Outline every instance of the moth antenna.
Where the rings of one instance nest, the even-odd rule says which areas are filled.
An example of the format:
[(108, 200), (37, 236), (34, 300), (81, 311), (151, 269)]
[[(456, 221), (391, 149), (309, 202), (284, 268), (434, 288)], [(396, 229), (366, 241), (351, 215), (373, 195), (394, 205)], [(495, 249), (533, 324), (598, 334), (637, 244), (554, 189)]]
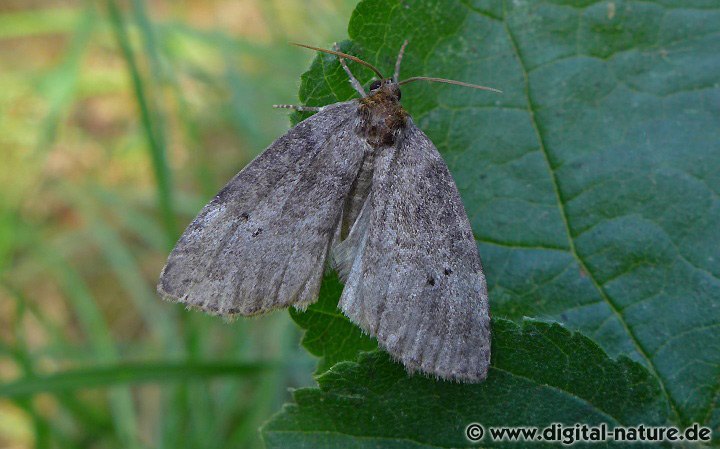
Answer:
[[(348, 76), (350, 83), (360, 95), (363, 98), (368, 97), (362, 85), (355, 77), (349, 68), (344, 58), (340, 57), (338, 59), (342, 67)], [(336, 42), (333, 45), (333, 50), (338, 51), (340, 50)]]
[(384, 78), (380, 71), (375, 67), (371, 64), (356, 57), (342, 52), (332, 50), (324, 49), (317, 47), (312, 46), (298, 43), (289, 43), (293, 45), (306, 48), (313, 50), (335, 55), (348, 59), (363, 65), (371, 69), (382, 79)]
[(418, 76), (420, 77), (413, 77), (403, 80), (397, 84), (401, 85), (416, 81), (427, 81), (444, 83), (456, 85), (495, 92), (502, 93), (501, 90), (485, 86), (477, 85), (454, 80), (440, 78), (428, 77)]
[(394, 74), (393, 79), (396, 84), (399, 80), (400, 67), (404, 52), (406, 47), (408, 43), (408, 42), (407, 38), (402, 45), (397, 57), (396, 61)]

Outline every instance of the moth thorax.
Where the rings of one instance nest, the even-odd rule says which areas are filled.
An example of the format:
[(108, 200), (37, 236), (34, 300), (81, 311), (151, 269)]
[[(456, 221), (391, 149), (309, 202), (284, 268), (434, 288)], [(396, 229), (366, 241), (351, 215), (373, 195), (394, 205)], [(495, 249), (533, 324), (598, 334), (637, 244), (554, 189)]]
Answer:
[(377, 92), (367, 97), (360, 99), (360, 105), (358, 112), (360, 117), (358, 129), (358, 133), (365, 138), (372, 147), (392, 146), (402, 134), (407, 122), (407, 114), (398, 101), (398, 96), (393, 92), (388, 89), (379, 89)]

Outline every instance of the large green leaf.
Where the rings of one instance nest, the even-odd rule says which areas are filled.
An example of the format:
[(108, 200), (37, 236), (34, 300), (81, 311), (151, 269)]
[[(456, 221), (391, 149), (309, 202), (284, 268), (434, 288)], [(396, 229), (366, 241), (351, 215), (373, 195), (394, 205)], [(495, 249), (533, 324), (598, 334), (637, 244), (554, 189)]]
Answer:
[(361, 351), (369, 351), (377, 348), (377, 342), (362, 332), (360, 328), (356, 326), (347, 319), (337, 307), (338, 300), (343, 287), (335, 275), (325, 279), (319, 295), (319, 300), (305, 311), (291, 309), (290, 313), (292, 317), (306, 331), (301, 344), (312, 354), (320, 357), (317, 372), (322, 373), (338, 362), (355, 359)]
[[(612, 357), (625, 355), (638, 362), (656, 382), (670, 422), (683, 426), (696, 421), (720, 431), (720, 201), (720, 4), (715, 0), (674, 1), (366, 0), (359, 4), (348, 27), (351, 40), (342, 47), (390, 73), (402, 40), (410, 39), (402, 69), (403, 76), (434, 75), (502, 88), (502, 95), (437, 84), (410, 84), (403, 89), (403, 103), (419, 125), (439, 147), (459, 187), (479, 245), (489, 283), (492, 315), (518, 321), (527, 316), (559, 322), (590, 337)], [(326, 104), (353, 97), (353, 92), (334, 57), (323, 54), (303, 77), (300, 99), (310, 105)], [(453, 386), (469, 403), (457, 407), (503, 417), (508, 409), (528, 418), (523, 424), (565, 419), (566, 415), (529, 410), (531, 398), (517, 397), (511, 402), (476, 402), (472, 393), (489, 387)], [(320, 379), (322, 390), (298, 392), (298, 401), (308, 396), (328, 398), (346, 389), (332, 375), (365, 386), (370, 364), (390, 364), (379, 356), (363, 357), (359, 365), (341, 364)], [(302, 405), (285, 410), (267, 429), (277, 433), (291, 422), (343, 427), (342, 417)], [(397, 402), (395, 411), (406, 424), (424, 419), (411, 404), (430, 392), (452, 387), (414, 379), (405, 393), (407, 409)], [(602, 371), (587, 374), (597, 383), (623, 382), (623, 373)], [(487, 385), (511, 387), (497, 369), (492, 370)], [(329, 323), (295, 316), (314, 333)], [(326, 348), (347, 335), (329, 331), (322, 336)], [(493, 347), (493, 365), (507, 357), (505, 346)], [(365, 83), (372, 73), (353, 63), (351, 67)], [(569, 359), (580, 364), (585, 356), (581, 350), (569, 350)], [(382, 420), (374, 421), (375, 435), (386, 435)], [(370, 391), (356, 393), (371, 408)], [(529, 337), (520, 342), (534, 346), (540, 343)], [(358, 354), (343, 349), (347, 361)], [(574, 391), (570, 380), (561, 390)], [(542, 365), (544, 353), (533, 366)], [(323, 353), (316, 343), (313, 353)]]
[(367, 447), (453, 447), (469, 445), (463, 429), (470, 423), (477, 422), (487, 426), (549, 425), (555, 422), (581, 422), (594, 425), (604, 421), (612, 425), (662, 424), (665, 419), (667, 407), (655, 378), (638, 364), (626, 358), (614, 362), (595, 344), (580, 334), (572, 334), (557, 324), (525, 321), (521, 327), (507, 320), (496, 319), (493, 324), (495, 356), (488, 380), (482, 384), (470, 385), (436, 381), (420, 375), (408, 377), (401, 365), (391, 362), (382, 351), (362, 354), (358, 362), (341, 362), (318, 378), (320, 389), (311, 388), (294, 391), (295, 404), (287, 406), (262, 432), (269, 447), (301, 447), (324, 448)]

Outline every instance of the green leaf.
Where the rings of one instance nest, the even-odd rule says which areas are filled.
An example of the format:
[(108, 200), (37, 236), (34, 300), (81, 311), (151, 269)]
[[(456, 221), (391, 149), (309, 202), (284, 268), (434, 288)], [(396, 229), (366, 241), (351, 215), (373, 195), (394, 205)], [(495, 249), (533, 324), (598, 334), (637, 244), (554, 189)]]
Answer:
[[(527, 316), (558, 322), (589, 337), (612, 357), (626, 356), (640, 363), (657, 383), (670, 422), (681, 427), (696, 422), (720, 430), (720, 198), (720, 83), (720, 5), (714, 1), (635, 1), (365, 0), (358, 4), (349, 26), (350, 41), (341, 46), (390, 74), (403, 39), (409, 39), (400, 78), (422, 75), (450, 78), (503, 89), (502, 95), (431, 83), (413, 83), (403, 87), (403, 103), (418, 126), (430, 136), (444, 156), (460, 190), (476, 236), (489, 283), (492, 315), (518, 321)], [(328, 104), (355, 96), (334, 56), (320, 54), (302, 80), (300, 100), (309, 105)], [(549, 420), (562, 421), (563, 413), (528, 405), (525, 399), (515, 398), (513, 402), (491, 403), (482, 408), (494, 417), (505, 416), (504, 409), (527, 416), (526, 426)], [(432, 427), (411, 404), (443, 384), (412, 380), (413, 389), (406, 392), (407, 407), (396, 404), (404, 422)], [(369, 364), (384, 364), (378, 356), (365, 357), (356, 365), (340, 364), (324, 375), (341, 374), (363, 385)], [(275, 431), (310, 408), (289, 408), (267, 427)], [(347, 336), (329, 331), (310, 349), (316, 355)], [(597, 384), (622, 382), (605, 371), (589, 374)], [(472, 402), (472, 391), (486, 387), (460, 386), (456, 400)], [(353, 62), (350, 67), (365, 84), (373, 74)], [(316, 334), (329, 324), (316, 317), (314, 324), (298, 320)], [(344, 349), (341, 356), (321, 362), (321, 370), (340, 359), (356, 360)], [(493, 364), (507, 356), (505, 346), (493, 347)], [(312, 415), (319, 427), (333, 422), (330, 415)], [(552, 366), (551, 354), (540, 354), (536, 364)], [(568, 350), (573, 363), (582, 361), (582, 351)], [(486, 383), (496, 385), (498, 372), (494, 369)], [(358, 394), (370, 406), (369, 391)], [(578, 386), (568, 382), (562, 389), (572, 391)], [(638, 411), (630, 403), (624, 413)], [(468, 424), (472, 415), (458, 420)]]
[(487, 382), (474, 385), (439, 382), (421, 375), (408, 376), (401, 365), (391, 362), (385, 352), (364, 353), (357, 362), (342, 362), (318, 378), (320, 388), (307, 388), (294, 391), (295, 404), (289, 405), (262, 430), (268, 447), (301, 447), (324, 448), (351, 447), (467, 447), (464, 430), (471, 421), (490, 426), (550, 425), (554, 422), (581, 422), (594, 425), (604, 422), (614, 425), (648, 424), (657, 425), (664, 422), (667, 406), (655, 378), (638, 364), (624, 357), (614, 362), (594, 343), (578, 333), (571, 333), (557, 324), (525, 321), (521, 327), (507, 320), (497, 319), (493, 322), (495, 358)]
[(343, 287), (336, 276), (332, 275), (327, 277), (324, 281), (320, 292), (318, 301), (310, 306), (304, 311), (290, 310), (291, 317), (306, 331), (301, 344), (312, 354), (320, 358), (317, 369), (317, 373), (322, 373), (337, 363), (343, 361), (355, 359), (359, 352), (377, 349), (377, 342), (362, 332), (360, 328), (356, 326), (347, 319), (337, 307), (338, 300)]

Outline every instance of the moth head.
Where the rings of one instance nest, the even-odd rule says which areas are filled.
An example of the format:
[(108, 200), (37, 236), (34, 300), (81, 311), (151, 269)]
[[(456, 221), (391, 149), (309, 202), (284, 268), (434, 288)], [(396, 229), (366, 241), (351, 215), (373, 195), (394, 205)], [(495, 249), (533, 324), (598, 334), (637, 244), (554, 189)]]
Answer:
[(375, 80), (369, 85), (370, 94), (376, 94), (381, 92), (389, 96), (394, 97), (398, 102), (401, 98), (401, 92), (398, 83), (394, 79), (390, 78), (384, 78)]

